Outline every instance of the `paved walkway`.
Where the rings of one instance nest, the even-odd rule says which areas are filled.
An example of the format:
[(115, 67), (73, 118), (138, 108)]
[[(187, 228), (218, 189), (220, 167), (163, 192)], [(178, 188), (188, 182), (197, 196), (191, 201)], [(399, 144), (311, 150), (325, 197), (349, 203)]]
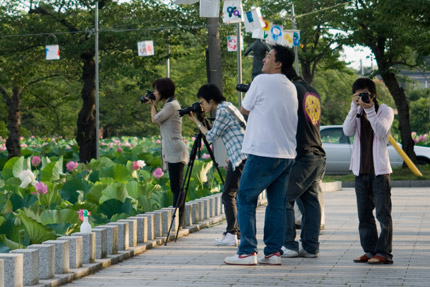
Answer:
[[(357, 219), (354, 189), (346, 188), (339, 192), (325, 193), (325, 229), (321, 235), (320, 258), (314, 259), (301, 258), (283, 259), (281, 266), (265, 266), (259, 265), (250, 267), (225, 265), (222, 259), (235, 253), (236, 247), (217, 247), (212, 244), (213, 239), (221, 234), (225, 227), (225, 223), (191, 234), (167, 245), (151, 249), (137, 256), (70, 283), (64, 286), (115, 286), (119, 287), (148, 286), (295, 286), (430, 286), (430, 188), (396, 188), (392, 189), (394, 234), (393, 251), (394, 265), (373, 265), (353, 263), (352, 259), (362, 254), (357, 231)], [(265, 207), (260, 207), (257, 212), (259, 248), (263, 249), (262, 236), (262, 228)]]

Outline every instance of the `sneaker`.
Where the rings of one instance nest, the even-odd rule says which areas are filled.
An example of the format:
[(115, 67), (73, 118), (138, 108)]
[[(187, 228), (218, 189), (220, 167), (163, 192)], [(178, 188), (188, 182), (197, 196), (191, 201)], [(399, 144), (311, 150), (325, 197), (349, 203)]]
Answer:
[(273, 265), (281, 265), (281, 253), (279, 252), (275, 252), (275, 253), (268, 255), (264, 256), (264, 255), (258, 259), (258, 263), (260, 264)]
[(214, 244), (217, 246), (237, 246), (237, 236), (233, 234), (229, 233), (226, 233), (223, 238), (220, 239), (218, 238), (214, 240)]
[(289, 249), (283, 246), (282, 245), (281, 249), (283, 252), (282, 256), (280, 257), (285, 258), (293, 258), (298, 257), (299, 253), (297, 251)]
[(251, 254), (236, 254), (233, 256), (227, 257), (224, 259), (224, 263), (226, 264), (233, 265), (256, 265), (257, 263), (257, 257), (255, 252)]
[(299, 251), (298, 255), (301, 257), (310, 258), (318, 258), (319, 256), (319, 254), (317, 253), (315, 254), (309, 253), (305, 250), (302, 247)]

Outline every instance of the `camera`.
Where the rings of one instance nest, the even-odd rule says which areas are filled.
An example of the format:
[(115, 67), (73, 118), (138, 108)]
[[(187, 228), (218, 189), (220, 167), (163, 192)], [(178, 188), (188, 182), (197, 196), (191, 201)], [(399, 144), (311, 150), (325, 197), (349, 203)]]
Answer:
[(181, 117), (187, 114), (190, 114), (190, 112), (196, 113), (198, 116), (203, 113), (202, 107), (201, 106), (199, 102), (195, 102), (189, 107), (178, 110), (179, 114), (180, 118)]
[(240, 83), (242, 84), (237, 84), (236, 86), (236, 90), (240, 92), (247, 92), (249, 89), (251, 84), (249, 83), (250, 84), (246, 84)]
[(141, 103), (145, 103), (149, 100), (147, 99), (154, 100), (155, 100), (155, 96), (152, 91), (148, 90), (147, 91), (146, 95), (141, 97), (140, 99)]
[(370, 94), (367, 92), (362, 92), (364, 93), (360, 93), (359, 96), (361, 97), (362, 101), (366, 103), (370, 103)]

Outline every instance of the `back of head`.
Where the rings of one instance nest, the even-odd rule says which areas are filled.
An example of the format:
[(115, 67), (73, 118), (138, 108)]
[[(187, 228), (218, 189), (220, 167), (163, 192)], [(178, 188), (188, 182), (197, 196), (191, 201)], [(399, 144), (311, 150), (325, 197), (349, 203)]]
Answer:
[(216, 103), (218, 104), (226, 100), (226, 99), (222, 94), (218, 87), (214, 84), (209, 83), (204, 85), (200, 87), (197, 94), (197, 98), (201, 98), (205, 99), (205, 101), (209, 103), (211, 99), (212, 100)]
[(282, 64), (281, 71), (284, 75), (286, 75), (288, 70), (292, 67), (295, 59), (295, 55), (292, 49), (291, 49), (287, 47), (276, 44), (271, 48), (276, 51), (275, 56), (275, 60), (276, 62), (280, 62)]
[(377, 94), (376, 87), (375, 83), (371, 79), (363, 77), (358, 79), (353, 83), (352, 88), (352, 93), (354, 94), (356, 91), (366, 89), (371, 93), (374, 98), (376, 98)]
[(161, 78), (156, 80), (152, 83), (152, 87), (155, 89), (157, 89), (162, 99), (167, 99), (171, 97), (175, 96), (175, 85), (173, 81), (169, 78)]

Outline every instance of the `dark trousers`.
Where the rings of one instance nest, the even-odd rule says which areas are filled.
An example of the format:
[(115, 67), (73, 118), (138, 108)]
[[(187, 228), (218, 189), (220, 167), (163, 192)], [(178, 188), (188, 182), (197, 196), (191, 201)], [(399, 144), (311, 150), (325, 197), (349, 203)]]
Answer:
[(318, 198), (321, 191), (320, 183), (325, 173), (326, 162), (325, 157), (311, 154), (296, 159), (292, 169), (289, 181), (287, 192), (286, 219), (286, 223), (284, 241), (284, 246), (288, 249), (298, 251), (300, 246), (295, 239), (296, 235), (294, 209), (294, 201), (301, 200), (302, 210), (301, 233), (300, 235), (303, 248), (308, 252), (314, 254), (319, 253), (319, 236), (321, 221), (321, 206)]
[(240, 165), (233, 170), (231, 162), (228, 163), (228, 165), (222, 196), (222, 201), (224, 205), (224, 209), (226, 216), (227, 224), (226, 233), (237, 234), (239, 232), (237, 220), (237, 213), (236, 198), (239, 186), (241, 176), (245, 161), (243, 161)]
[[(359, 223), (359, 231), (361, 246), (366, 254), (371, 255), (380, 255), (392, 260), (392, 240), (393, 232), (391, 212), (392, 208), (391, 197), (391, 185), (389, 174), (377, 176), (371, 175), (361, 175), (355, 177), (355, 190), (356, 194)], [(380, 225), (380, 233), (378, 237), (376, 224), (373, 212), (376, 208), (376, 218)]]
[(185, 210), (185, 195), (184, 191), (182, 187), (183, 183), (184, 171), (184, 164), (180, 162), (178, 163), (168, 163), (168, 169), (170, 182), (171, 190), (173, 194), (173, 207), (178, 207), (179, 211), (179, 226), (183, 226), (184, 219), (185, 219), (183, 215)]

